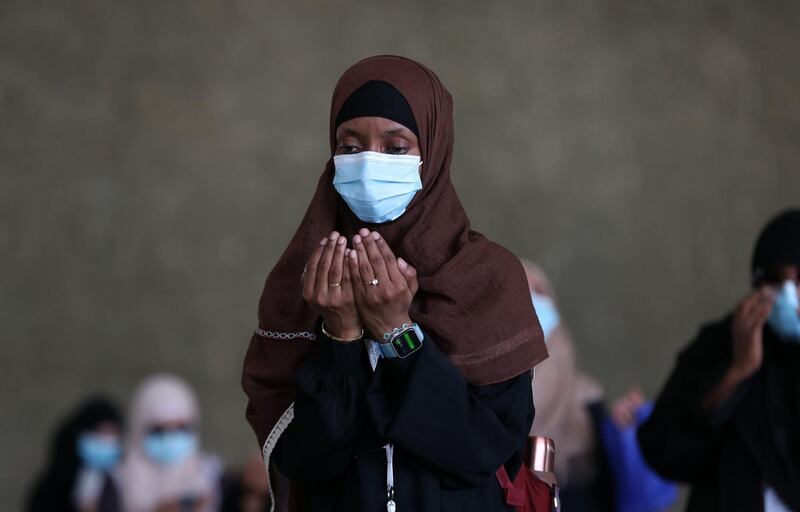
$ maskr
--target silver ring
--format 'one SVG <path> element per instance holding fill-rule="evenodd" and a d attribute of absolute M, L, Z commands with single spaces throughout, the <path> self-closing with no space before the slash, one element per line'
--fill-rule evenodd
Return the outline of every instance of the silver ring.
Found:
<path fill-rule="evenodd" d="M 333 288 L 342 286 L 341 285 L 341 283 L 329 283 L 329 287 Z"/>
<path fill-rule="evenodd" d="M 370 285 L 374 286 L 378 286 L 379 282 L 377 278 L 370 281 L 369 282 Z"/>

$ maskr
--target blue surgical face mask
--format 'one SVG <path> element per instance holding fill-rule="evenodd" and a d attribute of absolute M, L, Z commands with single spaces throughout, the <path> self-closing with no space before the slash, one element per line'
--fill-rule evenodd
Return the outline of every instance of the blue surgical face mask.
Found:
<path fill-rule="evenodd" d="M 531 297 L 533 305 L 537 315 L 545 337 L 545 341 L 560 322 L 560 315 L 552 299 L 544 295 L 531 291 Z"/>
<path fill-rule="evenodd" d="M 193 432 L 184 430 L 178 430 L 176 431 L 171 431 L 148 434 L 143 441 L 143 447 L 146 454 L 154 461 L 162 465 L 167 466 L 182 462 L 197 451 L 198 445 L 197 435 Z"/>
<path fill-rule="evenodd" d="M 360 220 L 370 223 L 381 223 L 393 221 L 402 215 L 417 192 L 422 189 L 420 174 L 420 157 L 416 155 L 395 155 L 366 151 L 358 153 L 334 156 L 335 174 L 333 180 L 334 187 L 352 211 Z"/>
<path fill-rule="evenodd" d="M 798 296 L 798 285 L 793 281 L 785 281 L 777 293 L 770 316 L 768 320 L 769 325 L 773 328 L 782 340 L 800 343 L 800 313 L 797 308 L 800 308 L 800 299 Z"/>
<path fill-rule="evenodd" d="M 83 463 L 90 468 L 102 471 L 111 469 L 116 465 L 120 458 L 122 451 L 120 442 L 117 436 L 87 432 L 78 437 L 77 448 L 79 456 Z"/>

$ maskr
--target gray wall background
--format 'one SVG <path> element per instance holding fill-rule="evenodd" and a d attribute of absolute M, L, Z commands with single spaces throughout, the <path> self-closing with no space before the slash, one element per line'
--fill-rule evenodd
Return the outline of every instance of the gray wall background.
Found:
<path fill-rule="evenodd" d="M 255 1 L 52 2 L 4 0 L 0 4 L 0 420 L 0 509 L 19 509 L 27 485 L 43 462 L 51 426 L 88 392 L 100 389 L 125 403 L 138 380 L 154 371 L 183 374 L 197 388 L 204 411 L 204 445 L 237 463 L 256 443 L 243 418 L 244 397 L 238 383 L 242 358 L 256 319 L 256 303 L 265 277 L 299 222 L 327 156 L 327 122 L 330 94 L 339 74 L 355 60 L 375 53 L 397 53 L 421 60 L 436 70 L 455 98 L 456 152 L 452 177 L 477 230 L 546 266 L 556 283 L 564 316 L 575 333 L 582 365 L 614 395 L 636 382 L 650 395 L 658 390 L 678 350 L 705 320 L 717 318 L 745 293 L 750 251 L 758 228 L 777 210 L 797 204 L 800 191 L 800 3 L 789 1 L 629 1 L 404 2 L 300 1 L 288 5 Z"/>

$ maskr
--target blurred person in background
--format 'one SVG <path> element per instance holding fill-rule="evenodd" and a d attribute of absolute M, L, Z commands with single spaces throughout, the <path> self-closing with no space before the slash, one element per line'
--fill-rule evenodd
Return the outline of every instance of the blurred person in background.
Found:
<path fill-rule="evenodd" d="M 800 314 L 798 292 L 800 273 L 800 210 L 789 210 L 773 218 L 761 232 L 756 243 L 751 266 L 752 291 L 723 319 L 704 326 L 694 341 L 679 354 L 676 365 L 657 400 L 653 414 L 639 431 L 639 440 L 647 460 L 665 476 L 692 485 L 686 511 L 779 512 L 800 509 Z"/>
<path fill-rule="evenodd" d="M 114 472 L 122 453 L 121 439 L 123 426 L 121 416 L 114 404 L 105 398 L 97 397 L 86 401 L 71 414 L 57 430 L 53 439 L 46 469 L 36 482 L 29 496 L 26 511 L 31 512 L 116 512 L 120 510 L 119 499 Z"/>
<path fill-rule="evenodd" d="M 218 458 L 201 452 L 199 438 L 200 414 L 197 401 L 193 391 L 185 381 L 172 375 L 155 375 L 147 378 L 140 384 L 134 396 L 130 413 L 130 424 L 125 456 L 120 469 L 120 478 L 123 502 L 126 512 L 210 512 L 218 510 L 220 502 L 221 464 Z"/>
<path fill-rule="evenodd" d="M 268 479 L 263 457 L 260 451 L 254 451 L 247 460 L 241 470 L 232 473 L 225 478 L 222 512 L 264 512 L 270 510 L 271 504 Z"/>
<path fill-rule="evenodd" d="M 532 300 L 545 336 L 549 358 L 536 368 L 534 384 L 534 401 L 537 413 L 531 429 L 531 435 L 550 437 L 555 441 L 555 468 L 563 509 L 570 512 L 607 511 L 626 512 L 653 512 L 666 509 L 678 496 L 675 487 L 664 482 L 643 465 L 635 439 L 635 430 L 650 408 L 639 388 L 634 386 L 614 402 L 608 412 L 605 407 L 603 389 L 596 381 L 577 369 L 576 348 L 569 331 L 560 314 L 553 286 L 540 266 L 528 260 L 522 260 Z"/>
<path fill-rule="evenodd" d="M 330 157 L 308 209 L 288 247 L 268 277 L 260 302 L 259 323 L 244 363 L 243 386 L 249 398 L 247 416 L 264 450 L 279 510 L 374 511 L 507 511 L 506 498 L 495 475 L 502 465 L 513 478 L 519 471 L 534 410 L 531 398 L 531 368 L 547 355 L 518 258 L 473 230 L 450 180 L 453 140 L 452 98 L 436 75 L 423 65 L 402 57 L 378 56 L 360 61 L 344 72 L 333 93 L 330 120 Z M 291 479 L 289 494 L 274 484 L 277 471 Z"/>

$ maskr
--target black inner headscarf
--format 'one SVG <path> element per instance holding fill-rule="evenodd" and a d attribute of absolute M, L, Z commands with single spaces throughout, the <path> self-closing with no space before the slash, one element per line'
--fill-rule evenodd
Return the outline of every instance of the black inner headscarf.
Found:
<path fill-rule="evenodd" d="M 112 423 L 121 427 L 122 419 L 118 409 L 114 404 L 104 397 L 94 397 L 83 402 L 57 429 L 52 439 L 49 457 L 46 468 L 35 484 L 28 498 L 27 512 L 58 511 L 74 512 L 73 493 L 76 477 L 82 465 L 77 449 L 78 438 L 84 432 L 95 429 L 103 423 Z"/>
<path fill-rule="evenodd" d="M 385 81 L 367 81 L 352 93 L 344 103 L 336 118 L 335 125 L 337 127 L 344 122 L 359 117 L 382 117 L 399 123 L 406 127 L 419 137 L 418 128 L 409 104 L 400 92 Z"/>
<path fill-rule="evenodd" d="M 794 209 L 782 212 L 772 219 L 762 231 L 759 236 L 754 251 L 751 269 L 754 284 L 758 284 L 768 273 L 783 265 L 794 265 L 800 267 L 800 210 Z"/>

